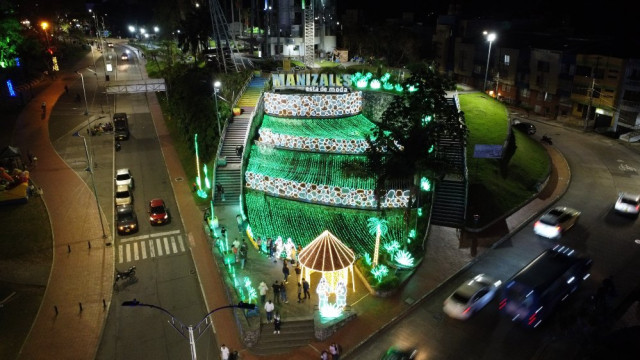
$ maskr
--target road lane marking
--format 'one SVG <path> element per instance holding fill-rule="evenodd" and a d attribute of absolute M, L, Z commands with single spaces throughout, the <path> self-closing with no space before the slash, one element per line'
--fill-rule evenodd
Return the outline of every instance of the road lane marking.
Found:
<path fill-rule="evenodd" d="M 170 251 L 168 239 L 169 238 L 165 237 L 163 239 L 165 247 L 165 253 L 168 254 L 170 253 Z"/>
<path fill-rule="evenodd" d="M 157 248 L 158 256 L 162 256 L 163 255 L 162 248 L 161 239 L 157 238 L 159 239 L 156 239 L 156 244 Z"/>
<path fill-rule="evenodd" d="M 118 247 L 119 257 L 119 263 L 123 263 L 123 245 L 119 245 Z"/>
<path fill-rule="evenodd" d="M 178 241 L 180 246 L 181 252 L 185 252 L 185 248 L 183 240 L 181 235 L 178 235 Z"/>
<path fill-rule="evenodd" d="M 153 240 L 149 240 L 149 243 L 150 255 L 152 258 L 156 256 L 155 253 L 154 242 Z"/>
<path fill-rule="evenodd" d="M 142 259 L 146 259 L 147 258 L 145 242 L 140 242 L 141 251 L 142 255 Z"/>
<path fill-rule="evenodd" d="M 138 244 L 140 243 L 133 243 L 134 259 L 135 261 L 139 260 L 139 255 Z"/>
<path fill-rule="evenodd" d="M 174 255 L 176 252 L 177 254 L 177 246 L 175 237 L 172 236 L 171 239 L 171 243 Z"/>

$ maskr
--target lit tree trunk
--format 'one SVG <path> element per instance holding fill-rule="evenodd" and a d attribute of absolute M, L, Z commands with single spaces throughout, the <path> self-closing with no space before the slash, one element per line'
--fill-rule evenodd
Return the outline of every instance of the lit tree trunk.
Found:
<path fill-rule="evenodd" d="M 376 240 L 375 244 L 374 253 L 372 264 L 372 268 L 374 268 L 378 265 L 379 255 L 380 240 L 381 234 L 380 226 L 378 226 L 377 229 L 376 236 Z"/>

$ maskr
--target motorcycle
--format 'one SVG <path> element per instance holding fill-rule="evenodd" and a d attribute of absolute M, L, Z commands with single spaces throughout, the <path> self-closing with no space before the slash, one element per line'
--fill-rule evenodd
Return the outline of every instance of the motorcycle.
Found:
<path fill-rule="evenodd" d="M 545 135 L 543 135 L 541 141 L 548 144 L 549 145 L 553 145 L 551 137 L 549 137 Z"/>
<path fill-rule="evenodd" d="M 123 280 L 135 278 L 136 266 L 131 266 L 127 271 L 123 272 L 120 271 L 116 269 L 116 276 L 115 280 L 116 282 L 121 279 Z"/>

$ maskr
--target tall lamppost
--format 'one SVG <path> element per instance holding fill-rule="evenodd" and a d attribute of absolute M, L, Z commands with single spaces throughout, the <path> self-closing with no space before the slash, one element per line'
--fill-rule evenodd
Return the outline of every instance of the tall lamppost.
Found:
<path fill-rule="evenodd" d="M 85 111 L 84 115 L 87 116 L 88 114 L 88 107 L 86 93 L 85 85 L 83 75 L 81 72 L 77 71 L 76 70 L 76 74 L 80 75 L 82 84 L 83 91 L 85 104 Z"/>
<path fill-rule="evenodd" d="M 124 301 L 120 306 L 133 307 L 142 306 L 159 310 L 163 312 L 171 318 L 169 322 L 174 329 L 176 329 L 183 337 L 189 341 L 192 360 L 196 360 L 197 358 L 195 343 L 199 338 L 211 325 L 209 318 L 216 311 L 227 308 L 236 308 L 254 310 L 257 306 L 254 304 L 240 302 L 236 305 L 228 305 L 219 307 L 211 311 L 202 318 L 195 326 L 191 325 L 185 325 L 177 318 L 167 310 L 157 305 L 142 303 L 135 299 L 131 301 Z M 194 333 L 194 330 L 197 330 L 197 337 Z"/>
<path fill-rule="evenodd" d="M 487 33 L 487 31 L 482 32 L 486 37 L 486 38 L 489 43 L 487 62 L 484 81 L 483 92 L 486 92 L 488 73 L 490 59 L 491 47 L 492 43 L 496 38 L 496 34 L 492 32 L 493 33 Z"/>
<path fill-rule="evenodd" d="M 131 35 L 135 37 L 136 33 L 136 28 L 134 26 L 130 25 L 128 27 L 129 31 L 133 34 Z"/>
<path fill-rule="evenodd" d="M 42 21 L 44 22 L 41 22 L 41 26 L 44 32 L 46 41 L 47 43 L 47 48 L 50 48 L 49 37 L 48 39 L 47 29 L 49 25 L 46 21 Z"/>
<path fill-rule="evenodd" d="M 221 85 L 220 81 L 215 81 L 214 84 L 214 101 L 216 112 L 217 123 L 219 132 L 219 136 L 221 136 L 222 135 L 220 122 L 219 115 L 218 105 L 217 103 L 218 93 L 220 90 Z"/>
<path fill-rule="evenodd" d="M 79 134 L 79 132 L 76 132 L 72 135 L 83 138 L 83 139 L 88 166 L 86 170 L 90 173 L 93 189 L 95 199 L 102 230 L 103 235 L 103 239 L 107 238 L 104 227 L 104 225 L 100 210 L 96 186 L 95 187 L 95 182 L 93 172 L 91 158 L 90 160 L 86 139 L 87 138 Z M 110 243 L 106 244 L 110 246 Z"/>

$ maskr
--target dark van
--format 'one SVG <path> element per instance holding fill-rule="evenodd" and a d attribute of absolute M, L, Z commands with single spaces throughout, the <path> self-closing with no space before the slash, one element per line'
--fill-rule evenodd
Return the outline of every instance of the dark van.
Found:
<path fill-rule="evenodd" d="M 129 139 L 129 135 L 128 118 L 126 113 L 115 113 L 113 117 L 114 131 L 116 140 L 125 140 Z"/>
<path fill-rule="evenodd" d="M 501 312 L 510 317 L 512 321 L 519 322 L 529 327 L 537 327 L 546 317 L 550 315 L 558 304 L 563 301 L 578 288 L 581 283 L 589 277 L 592 260 L 590 258 L 578 255 L 575 250 L 564 246 L 557 245 L 551 249 L 547 249 L 507 281 L 503 287 L 499 303 L 499 308 Z"/>

